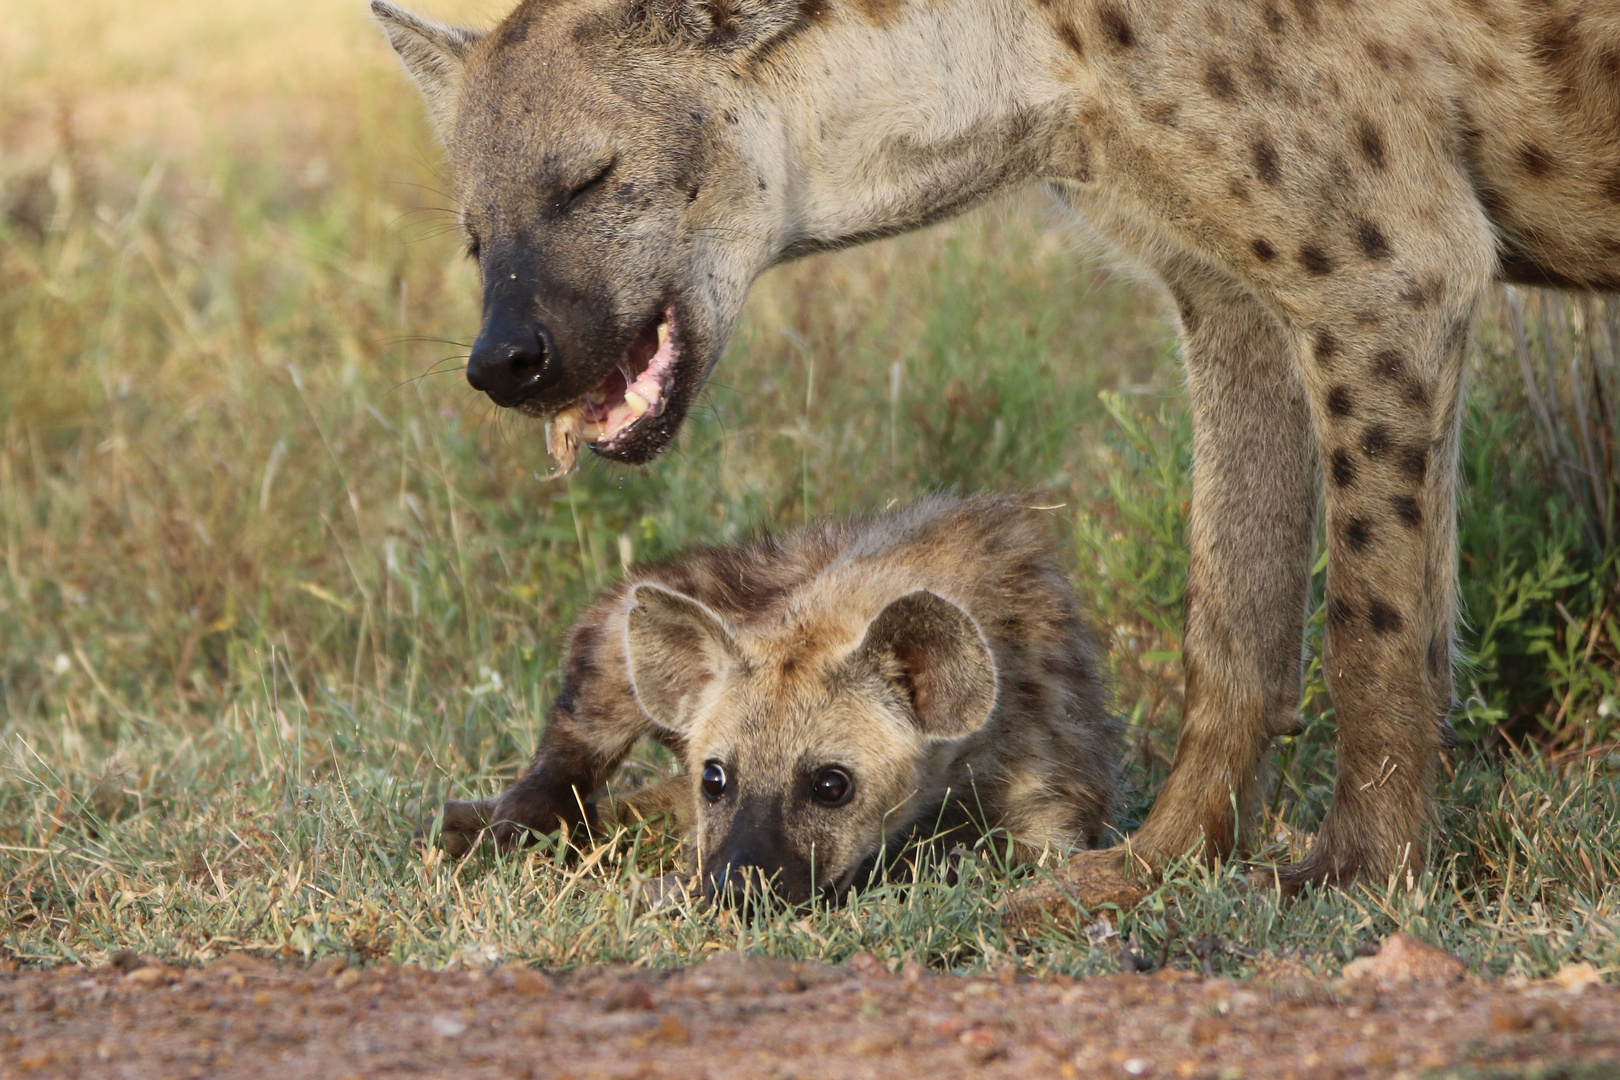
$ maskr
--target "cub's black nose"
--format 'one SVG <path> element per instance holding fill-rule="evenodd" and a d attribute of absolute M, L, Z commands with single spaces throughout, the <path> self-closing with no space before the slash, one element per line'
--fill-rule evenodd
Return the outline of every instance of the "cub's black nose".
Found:
<path fill-rule="evenodd" d="M 476 389 L 486 393 L 498 406 L 512 407 L 539 393 L 556 381 L 558 368 L 555 342 L 546 326 L 525 320 L 517 321 L 497 316 L 487 319 L 473 348 L 466 370 L 468 382 Z"/>

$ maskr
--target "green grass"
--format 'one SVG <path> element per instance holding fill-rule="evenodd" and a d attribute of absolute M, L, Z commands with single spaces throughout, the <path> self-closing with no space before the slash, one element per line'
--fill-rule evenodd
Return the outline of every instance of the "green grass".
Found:
<path fill-rule="evenodd" d="M 1173 340 L 1159 300 L 1092 264 L 1037 196 L 1013 200 L 928 233 L 775 271 L 756 290 L 737 340 L 675 452 L 649 471 L 590 464 L 569 482 L 552 482 L 536 427 L 490 409 L 456 370 L 477 322 L 476 276 L 443 228 L 437 158 L 411 91 L 360 21 L 334 22 L 300 69 L 142 66 L 111 6 L 106 35 L 56 69 L 35 57 L 0 85 L 0 514 L 0 952 L 25 963 L 96 962 L 123 948 L 194 962 L 233 947 L 308 957 L 335 951 L 432 965 L 500 960 L 677 964 L 725 947 L 840 960 L 861 949 L 962 971 L 1007 965 L 1074 974 L 1119 968 L 1118 940 L 1070 931 L 1018 944 L 1000 932 L 992 908 L 1012 883 L 990 850 L 952 880 L 921 851 L 847 907 L 803 913 L 637 915 L 628 887 L 676 857 L 666 838 L 635 835 L 562 859 L 554 852 L 450 864 L 408 846 L 416 818 L 448 794 L 492 793 L 509 781 L 533 748 L 572 617 L 623 563 L 940 490 L 1026 489 L 1044 500 L 1111 651 L 1121 711 L 1132 720 L 1129 825 L 1163 779 L 1180 713 L 1179 659 L 1189 441 Z M 1283 904 L 1236 868 L 1185 868 L 1112 927 L 1141 953 L 1193 965 L 1241 975 L 1284 955 L 1325 971 L 1396 926 L 1444 944 L 1485 970 L 1541 975 L 1578 956 L 1620 972 L 1620 780 L 1613 508 L 1533 423 L 1505 307 L 1482 322 L 1465 455 L 1463 752 L 1442 790 L 1444 825 L 1424 880 Z M 1255 843 L 1259 858 L 1289 858 L 1321 816 L 1331 781 L 1331 707 L 1314 672 L 1305 700 L 1309 729 L 1280 751 L 1286 773 Z M 1532 300 L 1526 349 L 1564 401 L 1602 355 L 1601 318 Z M 241 34 L 176 40 L 243 54 L 264 35 L 251 4 L 174 5 L 176 12 Z M 649 749 L 627 767 L 625 783 L 670 765 Z M 176 134 L 174 94 L 201 118 Z"/>

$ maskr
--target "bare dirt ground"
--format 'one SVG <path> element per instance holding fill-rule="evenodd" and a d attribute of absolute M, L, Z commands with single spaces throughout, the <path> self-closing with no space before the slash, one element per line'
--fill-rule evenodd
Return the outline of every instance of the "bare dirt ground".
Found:
<path fill-rule="evenodd" d="M 176 969 L 125 956 L 120 966 L 0 974 L 0 1077 L 463 1077 L 628 1078 L 1057 1077 L 1333 1078 L 1418 1076 L 1620 1078 L 1620 987 L 1438 977 L 1444 981 L 1320 980 L 1299 968 L 1240 983 L 1171 970 L 1082 980 L 939 976 L 910 965 L 897 975 L 863 953 L 844 966 L 721 955 L 685 972 L 595 967 L 554 974 L 517 969 L 429 972 L 408 967 L 283 966 L 238 954 L 201 969 Z"/>

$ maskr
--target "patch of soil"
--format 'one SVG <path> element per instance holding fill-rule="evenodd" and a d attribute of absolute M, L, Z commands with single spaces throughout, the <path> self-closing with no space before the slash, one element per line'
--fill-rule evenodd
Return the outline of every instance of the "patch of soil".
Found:
<path fill-rule="evenodd" d="M 433 972 L 391 965 L 345 970 L 331 960 L 306 969 L 235 955 L 198 970 L 149 965 L 124 955 L 121 967 L 0 973 L 0 1077 L 420 1077 L 670 1078 L 1017 1077 L 1337 1078 L 1417 1075 L 1620 1077 L 1620 986 L 1525 984 L 1453 978 L 1439 983 L 1368 978 L 1328 983 L 1291 966 L 1244 984 L 1174 971 L 1083 980 L 937 976 L 910 965 L 897 976 L 863 953 L 842 967 L 723 954 L 684 972 L 597 967 L 553 974 L 516 969 Z"/>

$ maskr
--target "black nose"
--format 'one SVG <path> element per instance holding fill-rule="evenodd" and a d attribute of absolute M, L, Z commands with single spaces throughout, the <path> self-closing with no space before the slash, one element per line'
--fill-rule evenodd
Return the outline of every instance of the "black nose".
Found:
<path fill-rule="evenodd" d="M 547 328 L 538 323 L 495 316 L 487 318 L 470 356 L 466 371 L 468 381 L 474 388 L 487 394 L 498 406 L 511 407 L 535 395 L 556 381 L 558 368 L 555 342 Z"/>

